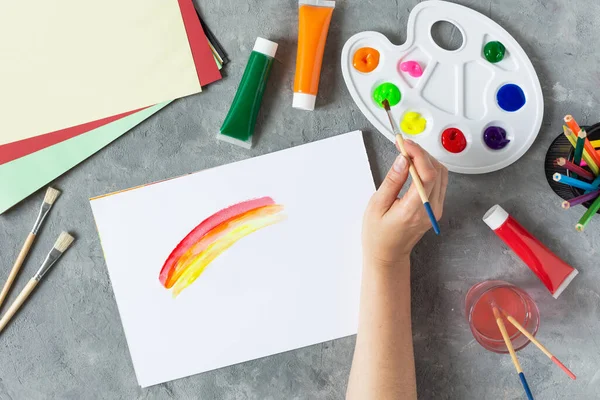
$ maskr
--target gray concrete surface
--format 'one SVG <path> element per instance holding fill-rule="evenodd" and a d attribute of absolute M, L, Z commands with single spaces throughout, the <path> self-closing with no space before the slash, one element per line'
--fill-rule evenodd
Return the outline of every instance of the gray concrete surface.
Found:
<path fill-rule="evenodd" d="M 35 271 L 60 229 L 70 229 L 79 237 L 77 242 L 6 331 L 0 337 L 0 399 L 338 399 L 344 396 L 355 338 L 349 337 L 144 389 L 138 388 L 88 201 L 89 197 L 291 147 L 356 129 L 363 130 L 377 185 L 396 154 L 392 145 L 367 122 L 353 102 L 342 80 L 338 59 L 345 39 L 362 30 L 381 31 L 396 43 L 404 42 L 407 17 L 416 0 L 338 1 L 328 39 L 317 110 L 311 113 L 291 109 L 297 23 L 295 0 L 202 1 L 203 15 L 232 58 L 223 79 L 199 95 L 179 100 L 53 183 L 65 192 L 56 205 L 17 282 L 19 289 Z M 543 176 L 543 159 L 550 142 L 561 132 L 561 117 L 570 112 L 588 124 L 599 121 L 600 54 L 596 46 L 600 25 L 594 17 L 600 14 L 600 3 L 594 0 L 496 0 L 490 1 L 460 0 L 501 24 L 519 41 L 532 60 L 542 84 L 546 105 L 543 127 L 532 149 L 517 163 L 501 171 L 483 176 L 451 175 L 444 219 L 440 222 L 444 237 L 427 236 L 414 251 L 412 285 L 414 341 L 420 399 L 520 399 L 525 398 L 508 357 L 488 353 L 474 342 L 463 316 L 463 298 L 471 285 L 489 278 L 503 279 L 524 286 L 538 302 L 541 314 L 540 337 L 580 378 L 573 383 L 541 353 L 531 346 L 519 354 L 536 399 L 595 399 L 600 391 L 600 273 L 597 250 L 600 246 L 600 220 L 594 221 L 584 235 L 571 229 L 581 211 L 563 212 Z M 257 125 L 256 146 L 249 151 L 216 141 L 214 137 L 226 114 L 256 36 L 264 36 L 281 44 Z M 481 216 L 494 203 L 500 203 L 560 255 L 580 269 L 580 275 L 557 301 L 553 299 L 530 271 L 481 223 Z M 31 225 L 43 195 L 41 190 L 0 218 L 0 274 L 3 281 Z"/>

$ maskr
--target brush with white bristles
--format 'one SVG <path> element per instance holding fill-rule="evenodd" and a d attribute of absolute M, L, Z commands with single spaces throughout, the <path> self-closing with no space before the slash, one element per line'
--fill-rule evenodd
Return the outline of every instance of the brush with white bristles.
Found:
<path fill-rule="evenodd" d="M 36 221 L 23 246 L 16 260 L 0 294 L 0 309 L 3 302 L 8 294 L 13 283 L 29 251 L 44 220 L 60 193 L 60 191 L 49 187 L 47 190 Z"/>
<path fill-rule="evenodd" d="M 40 268 L 34 276 L 27 284 L 0 320 L 0 333 L 26 300 L 47 272 L 56 262 L 73 242 L 74 238 L 69 234 L 65 232 L 62 232 Z"/>

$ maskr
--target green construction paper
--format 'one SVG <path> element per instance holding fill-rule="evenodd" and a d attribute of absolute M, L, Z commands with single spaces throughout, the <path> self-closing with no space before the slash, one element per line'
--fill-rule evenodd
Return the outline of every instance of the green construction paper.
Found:
<path fill-rule="evenodd" d="M 33 153 L 0 166 L 0 214 L 89 157 L 170 103 L 165 102 L 148 108 L 55 145 Z"/>

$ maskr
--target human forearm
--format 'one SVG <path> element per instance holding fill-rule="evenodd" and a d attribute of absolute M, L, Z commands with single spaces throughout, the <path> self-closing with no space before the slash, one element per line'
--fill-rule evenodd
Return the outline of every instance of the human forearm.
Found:
<path fill-rule="evenodd" d="M 408 179 L 410 164 L 416 168 L 437 220 L 441 218 L 448 177 L 447 169 L 415 143 L 407 139 L 404 146 L 409 157 L 398 156 L 376 193 L 372 197 L 365 212 L 362 237 L 364 261 L 358 333 L 347 396 L 349 400 L 390 399 L 399 400 L 417 399 L 411 323 L 410 286 L 410 255 L 414 246 L 431 226 L 430 222 L 418 192 L 414 184 L 400 197 L 401 191 Z"/>
<path fill-rule="evenodd" d="M 410 262 L 408 256 L 395 265 L 376 265 L 379 263 L 369 260 L 365 260 L 362 280 L 359 327 L 354 357 L 347 395 L 347 399 L 416 399 L 416 383 L 412 342 L 410 302 Z"/>

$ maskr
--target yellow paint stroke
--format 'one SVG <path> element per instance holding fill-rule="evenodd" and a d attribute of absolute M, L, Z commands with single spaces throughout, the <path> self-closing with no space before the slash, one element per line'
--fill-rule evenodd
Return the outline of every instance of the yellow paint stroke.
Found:
<path fill-rule="evenodd" d="M 286 218 L 284 215 L 265 215 L 265 216 L 251 220 L 237 226 L 225 233 L 193 258 L 187 258 L 185 265 L 183 267 L 183 272 L 173 286 L 173 297 L 175 297 L 196 280 L 213 260 L 239 240 L 252 233 L 267 226 L 272 225 Z M 284 207 L 278 206 L 282 209 Z"/>

